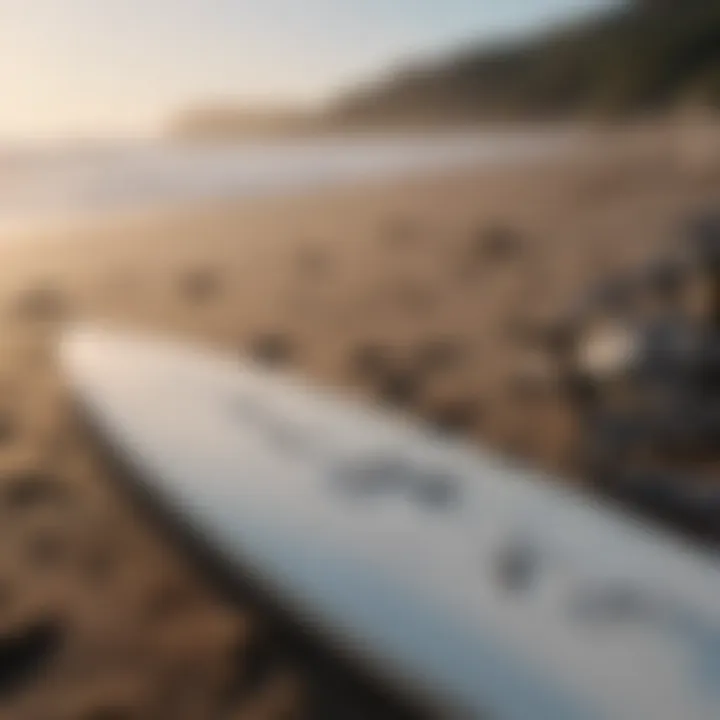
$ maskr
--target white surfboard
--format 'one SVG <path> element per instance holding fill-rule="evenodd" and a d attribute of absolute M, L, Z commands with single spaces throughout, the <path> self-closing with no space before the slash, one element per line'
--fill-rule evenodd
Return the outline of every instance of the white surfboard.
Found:
<path fill-rule="evenodd" d="M 374 409 L 358 407 L 287 377 L 187 347 L 93 329 L 70 332 L 61 344 L 61 360 L 69 382 L 86 413 L 131 468 L 169 508 L 187 518 L 222 558 L 257 574 L 279 599 L 393 683 L 436 708 L 440 717 L 484 717 L 514 720 L 659 719 L 707 720 L 720 718 L 720 571 L 716 558 L 555 484 L 543 476 Z"/>

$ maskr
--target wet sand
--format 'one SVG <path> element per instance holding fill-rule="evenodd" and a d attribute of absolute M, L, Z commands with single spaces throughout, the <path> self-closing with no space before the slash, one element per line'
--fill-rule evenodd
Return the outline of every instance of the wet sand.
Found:
<path fill-rule="evenodd" d="M 641 263 L 678 240 L 677 228 L 693 213 L 720 205 L 720 165 L 706 153 L 686 150 L 659 133 L 596 138 L 571 157 L 519 167 L 438 175 L 430 178 L 311 193 L 287 199 L 244 201 L 125 219 L 0 246 L 0 500 L 0 717 L 87 720 L 138 718 L 228 718 L 351 717 L 351 710 L 289 653 L 260 612 L 228 601 L 210 587 L 186 558 L 117 490 L 112 471 L 77 418 L 58 376 L 52 349 L 64 323 L 87 319 L 124 327 L 148 329 L 217 347 L 240 358 L 249 354 L 365 400 L 384 404 L 573 479 L 573 415 L 555 393 L 538 393 L 523 378 L 530 359 L 517 334 L 564 311 L 588 285 L 615 271 Z"/>

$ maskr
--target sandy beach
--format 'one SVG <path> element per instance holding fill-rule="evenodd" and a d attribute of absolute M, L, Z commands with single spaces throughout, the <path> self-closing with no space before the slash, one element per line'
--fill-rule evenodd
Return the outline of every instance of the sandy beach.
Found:
<path fill-rule="evenodd" d="M 3 537 L 0 564 L 0 718 L 91 720 L 228 718 L 355 717 L 310 676 L 300 660 L 289 656 L 261 617 L 218 596 L 176 548 L 170 546 L 118 491 L 94 443 L 77 421 L 53 360 L 56 337 L 67 322 L 91 321 L 185 338 L 242 357 L 249 354 L 366 402 L 379 402 L 500 452 L 511 454 L 574 482 L 572 412 L 555 393 L 531 393 L 519 379 L 533 359 L 517 340 L 519 329 L 559 316 L 593 283 L 621 269 L 636 266 L 677 242 L 679 229 L 695 213 L 720 206 L 720 168 L 715 129 L 701 135 L 666 129 L 589 134 L 577 151 L 526 165 L 461 171 L 269 198 L 219 203 L 111 219 L 0 245 L 0 507 Z"/>

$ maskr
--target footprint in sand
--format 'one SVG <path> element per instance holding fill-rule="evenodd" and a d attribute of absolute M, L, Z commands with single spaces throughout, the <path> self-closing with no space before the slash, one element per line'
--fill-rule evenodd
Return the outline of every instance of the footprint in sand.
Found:
<path fill-rule="evenodd" d="M 146 606 L 147 617 L 150 621 L 154 622 L 176 618 L 181 615 L 188 614 L 196 607 L 198 598 L 197 594 L 189 584 L 177 581 L 167 580 L 148 594 Z"/>
<path fill-rule="evenodd" d="M 464 247 L 458 259 L 457 274 L 459 279 L 471 280 L 476 279 L 478 274 L 481 270 L 517 259 L 523 251 L 524 243 L 521 233 L 508 226 L 496 225 L 489 227 L 484 227 L 473 233 L 467 246 Z"/>
<path fill-rule="evenodd" d="M 403 251 L 408 250 L 416 246 L 420 240 L 421 236 L 420 230 L 416 223 L 408 218 L 400 217 L 389 219 L 381 234 L 381 238 L 384 245 L 392 250 Z"/>
<path fill-rule="evenodd" d="M 195 268 L 183 274 L 179 280 L 179 288 L 183 297 L 188 301 L 196 304 L 206 302 L 217 295 L 220 290 L 220 280 L 217 272 L 209 268 Z"/>
<path fill-rule="evenodd" d="M 469 433 L 476 429 L 482 418 L 482 408 L 479 401 L 472 399 L 453 399 L 451 400 L 440 400 L 431 404 L 426 413 L 428 419 L 440 431 L 451 435 Z"/>
<path fill-rule="evenodd" d="M 513 374 L 507 381 L 507 395 L 510 402 L 523 406 L 539 402 L 548 398 L 556 387 L 556 379 L 550 372 L 543 373 L 533 367 L 522 368 Z"/>
<path fill-rule="evenodd" d="M 404 311 L 409 314 L 417 317 L 426 315 L 431 312 L 437 306 L 437 299 L 435 291 L 426 283 L 418 281 L 407 281 L 397 284 L 391 291 L 391 296 L 395 303 Z"/>
<path fill-rule="evenodd" d="M 391 367 L 392 363 L 388 348 L 382 344 L 369 342 L 358 345 L 351 351 L 350 363 L 353 373 L 363 380 L 373 380 L 378 378 Z"/>
<path fill-rule="evenodd" d="M 83 714 L 81 720 L 130 720 L 134 715 L 132 709 L 118 704 L 112 704 L 91 709 Z"/>
<path fill-rule="evenodd" d="M 393 407 L 406 409 L 410 409 L 418 400 L 421 394 L 423 383 L 419 373 L 413 369 L 408 367 L 396 366 L 383 371 L 377 381 L 377 391 L 381 401 Z"/>
<path fill-rule="evenodd" d="M 475 250 L 488 260 L 496 262 L 509 260 L 517 258 L 523 250 L 524 242 L 520 232 L 506 225 L 498 224 L 484 230 L 475 240 Z"/>
<path fill-rule="evenodd" d="M 4 408 L 0 409 L 0 446 L 11 444 L 17 439 L 19 432 L 17 420 L 15 416 L 11 410 Z"/>
<path fill-rule="evenodd" d="M 58 288 L 51 285 L 40 285 L 31 288 L 22 293 L 18 298 L 15 309 L 18 317 L 23 320 L 30 321 L 61 321 L 69 314 L 69 305 L 66 295 Z"/>
<path fill-rule="evenodd" d="M 32 567 L 39 570 L 49 570 L 65 564 L 66 560 L 70 557 L 72 551 L 67 534 L 63 528 L 53 525 L 49 525 L 44 527 L 36 528 L 33 533 L 26 541 L 26 557 Z"/>
<path fill-rule="evenodd" d="M 70 496 L 68 488 L 62 483 L 49 475 L 34 471 L 19 472 L 10 478 L 5 478 L 0 489 L 0 502 L 11 511 L 18 514 L 46 505 L 61 506 L 67 506 Z"/>
<path fill-rule="evenodd" d="M 84 577 L 93 585 L 101 585 L 110 580 L 118 571 L 121 564 L 121 552 L 116 546 L 101 538 L 96 538 L 93 545 L 83 549 L 79 559 L 80 570 Z"/>
<path fill-rule="evenodd" d="M 300 250 L 297 254 L 295 262 L 297 268 L 304 279 L 316 280 L 324 278 L 328 276 L 332 268 L 332 262 L 329 253 L 323 248 L 311 246 L 306 246 Z"/>
<path fill-rule="evenodd" d="M 382 344 L 373 342 L 357 345 L 351 354 L 350 361 L 352 371 L 359 380 L 372 385 L 379 400 L 386 405 L 397 408 L 410 409 L 417 403 L 421 396 L 424 384 L 425 369 L 419 366 L 418 362 L 401 363 L 398 359 L 393 357 L 389 348 Z"/>
<path fill-rule="evenodd" d="M 249 354 L 255 361 L 267 366 L 276 367 L 284 366 L 290 363 L 294 358 L 296 354 L 296 348 L 294 342 L 288 334 L 281 332 L 266 332 L 258 335 L 251 340 L 249 347 Z"/>
<path fill-rule="evenodd" d="M 415 348 L 413 355 L 413 364 L 421 373 L 428 374 L 453 370 L 463 362 L 467 354 L 467 349 L 461 342 L 448 338 L 434 337 L 423 342 Z"/>

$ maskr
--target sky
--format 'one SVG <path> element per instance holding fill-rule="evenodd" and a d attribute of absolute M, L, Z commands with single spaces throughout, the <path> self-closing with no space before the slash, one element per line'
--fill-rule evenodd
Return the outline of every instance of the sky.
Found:
<path fill-rule="evenodd" d="M 158 131 L 174 112 L 199 103 L 229 100 L 256 107 L 319 103 L 356 81 L 372 77 L 407 59 L 445 51 L 475 39 L 492 41 L 502 36 L 523 33 L 606 4 L 608 0 L 0 0 L 0 138 L 42 139 L 59 137 L 143 134 Z"/>

